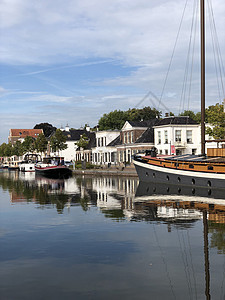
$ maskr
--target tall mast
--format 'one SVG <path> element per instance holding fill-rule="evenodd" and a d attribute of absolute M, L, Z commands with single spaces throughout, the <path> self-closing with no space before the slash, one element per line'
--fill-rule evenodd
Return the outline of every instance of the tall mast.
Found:
<path fill-rule="evenodd" d="M 201 37 L 201 154 L 204 155 L 205 155 L 205 5 L 204 0 L 200 0 L 200 9 Z"/>

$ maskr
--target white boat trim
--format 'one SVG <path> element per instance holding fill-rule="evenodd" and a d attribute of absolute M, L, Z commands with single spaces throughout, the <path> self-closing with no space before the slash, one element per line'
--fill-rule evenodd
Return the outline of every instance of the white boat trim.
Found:
<path fill-rule="evenodd" d="M 205 178 L 218 179 L 225 180 L 225 174 L 215 173 L 206 172 L 192 171 L 177 169 L 172 169 L 167 167 L 151 165 L 151 164 L 141 162 L 134 160 L 133 163 L 138 166 L 143 168 L 152 170 L 157 171 L 163 173 L 169 174 L 173 174 L 179 176 L 187 176 L 192 177 Z"/>

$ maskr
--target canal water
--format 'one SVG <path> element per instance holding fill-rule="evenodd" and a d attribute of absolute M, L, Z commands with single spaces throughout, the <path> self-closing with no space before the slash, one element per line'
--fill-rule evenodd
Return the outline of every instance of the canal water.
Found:
<path fill-rule="evenodd" d="M 5 171 L 0 171 L 0 300 L 35 299 L 139 299 L 224 299 L 225 295 L 225 200 L 215 197 L 208 190 L 204 191 L 208 197 L 191 189 L 189 194 L 178 187 L 176 194 L 171 187 L 149 185 L 143 187 L 136 178 L 114 177 L 84 177 L 74 176 L 65 180 L 55 180 L 42 177 L 35 177 L 34 173 L 27 174 Z"/>

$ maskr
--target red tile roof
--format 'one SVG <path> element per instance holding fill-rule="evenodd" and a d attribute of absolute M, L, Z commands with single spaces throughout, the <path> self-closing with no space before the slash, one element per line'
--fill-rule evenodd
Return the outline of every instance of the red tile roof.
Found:
<path fill-rule="evenodd" d="M 39 134 L 43 133 L 43 130 L 41 129 L 10 129 L 10 137 L 16 137 L 25 138 L 26 136 L 30 136 L 36 138 Z"/>

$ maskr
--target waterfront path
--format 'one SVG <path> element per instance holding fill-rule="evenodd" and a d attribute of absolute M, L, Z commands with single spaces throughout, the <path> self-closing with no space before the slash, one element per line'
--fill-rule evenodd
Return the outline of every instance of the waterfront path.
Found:
<path fill-rule="evenodd" d="M 110 176 L 129 176 L 136 177 L 138 176 L 134 166 L 132 165 L 130 166 L 124 167 L 124 168 L 112 166 L 108 168 L 91 169 L 81 170 L 83 169 L 73 170 L 73 174 L 91 175 Z"/>

